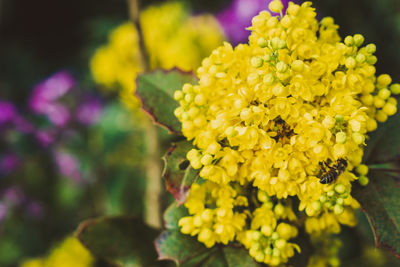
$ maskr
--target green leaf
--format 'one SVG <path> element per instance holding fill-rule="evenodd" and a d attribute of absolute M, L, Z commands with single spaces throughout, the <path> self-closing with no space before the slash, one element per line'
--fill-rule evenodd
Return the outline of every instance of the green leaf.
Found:
<path fill-rule="evenodd" d="M 400 155 L 400 112 L 397 113 L 397 114 L 389 118 L 388 121 L 383 124 L 379 124 L 378 129 L 370 134 L 367 142 L 367 146 L 364 153 L 364 162 L 370 165 L 380 163 L 385 163 L 393 160 Z"/>
<path fill-rule="evenodd" d="M 183 142 L 176 143 L 168 150 L 166 154 L 163 158 L 164 162 L 164 170 L 162 175 L 165 180 L 167 190 L 173 195 L 179 204 L 181 204 L 185 202 L 188 193 L 191 185 L 195 182 L 198 177 L 198 171 L 193 169 L 190 165 L 188 160 L 186 159 L 186 155 L 189 150 L 193 148 L 193 146 L 190 142 L 186 141 L 181 141 Z"/>
<path fill-rule="evenodd" d="M 182 234 L 178 225 L 179 219 L 188 215 L 187 209 L 183 206 L 178 206 L 176 202 L 169 207 L 164 215 L 165 225 L 166 229 L 156 241 L 156 246 L 159 257 L 162 260 L 170 260 L 175 261 L 178 266 L 186 267 L 201 266 L 209 266 L 216 267 L 220 266 L 225 267 L 241 266 L 250 267 L 259 267 L 260 265 L 254 261 L 247 251 L 241 246 L 236 247 L 230 246 L 220 246 L 216 245 L 212 248 L 208 248 L 201 243 L 194 237 Z"/>
<path fill-rule="evenodd" d="M 184 217 L 189 215 L 188 211 L 186 207 L 182 205 L 178 205 L 177 203 L 172 203 L 165 212 L 164 214 L 164 218 L 165 228 L 169 230 L 179 230 L 178 222 L 180 218 Z"/>
<path fill-rule="evenodd" d="M 370 181 L 369 185 L 365 187 L 361 187 L 360 185 L 356 185 L 353 187 L 352 194 L 360 203 L 367 216 L 372 227 L 377 247 L 383 247 L 387 249 L 400 259 L 400 178 L 399 174 L 379 171 L 371 171 L 369 175 Z"/>
<path fill-rule="evenodd" d="M 142 104 L 142 108 L 153 118 L 155 122 L 167 128 L 171 133 L 180 134 L 181 130 L 181 124 L 174 114 L 174 110 L 178 107 L 178 103 L 174 99 L 174 92 L 181 89 L 185 83 L 195 83 L 196 79 L 192 73 L 185 73 L 179 70 L 175 69 L 170 71 L 157 70 L 153 72 L 143 74 L 138 77 L 137 82 L 137 88 L 136 93 Z"/>
<path fill-rule="evenodd" d="M 133 264 L 133 263 L 145 266 L 157 266 L 156 260 L 157 256 L 153 245 L 153 241 L 159 232 L 147 226 L 138 219 L 131 217 L 107 217 L 85 221 L 79 227 L 76 234 L 79 239 L 86 248 L 95 256 L 102 259 L 123 265 Z"/>
<path fill-rule="evenodd" d="M 157 238 L 156 243 L 156 247 L 160 260 L 171 260 L 175 261 L 178 265 L 182 265 L 190 261 L 192 265 L 196 264 L 206 257 L 211 253 L 211 250 L 207 248 L 201 243 L 197 242 L 195 238 L 188 235 L 181 234 L 179 230 L 175 229 L 176 230 L 166 230 Z"/>
<path fill-rule="evenodd" d="M 227 247 L 226 246 L 223 250 L 224 254 L 227 264 L 227 266 L 231 266 L 252 267 L 260 267 L 261 265 L 255 262 L 251 256 L 249 255 L 248 251 L 243 248 Z"/>

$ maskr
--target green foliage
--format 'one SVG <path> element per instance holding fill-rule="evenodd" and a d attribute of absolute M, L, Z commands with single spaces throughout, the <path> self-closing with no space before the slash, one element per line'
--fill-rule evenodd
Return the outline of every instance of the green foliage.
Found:
<path fill-rule="evenodd" d="M 185 73 L 176 69 L 169 71 L 156 70 L 156 71 L 140 75 L 137 80 L 137 89 L 136 93 L 142 103 L 142 107 L 149 115 L 153 117 L 154 121 L 165 127 L 173 133 L 179 134 L 181 130 L 181 124 L 174 114 L 174 110 L 178 107 L 178 103 L 174 99 L 174 92 L 182 88 L 185 83 L 191 83 L 195 82 L 195 77 L 190 73 Z"/>
<path fill-rule="evenodd" d="M 195 182 L 198 177 L 198 171 L 194 170 L 190 165 L 189 161 L 186 159 L 186 155 L 189 150 L 193 148 L 193 146 L 190 142 L 186 141 L 182 141 L 174 144 L 163 158 L 164 162 L 164 166 L 163 177 L 165 181 L 167 189 L 175 198 L 180 205 L 185 202 L 187 194 L 190 188 L 191 184 Z"/>
<path fill-rule="evenodd" d="M 77 236 L 84 246 L 96 257 L 112 262 L 122 264 L 127 264 L 135 263 L 144 266 L 156 266 L 156 253 L 153 246 L 153 241 L 159 232 L 147 226 L 138 219 L 131 217 L 106 217 L 83 222 L 80 226 L 77 232 Z"/>
<path fill-rule="evenodd" d="M 400 129 L 400 114 L 398 113 L 384 124 L 379 127 L 377 131 L 371 134 L 365 153 L 365 162 L 370 165 L 372 170 L 369 175 L 370 183 L 367 187 L 354 186 L 352 193 L 355 198 L 359 201 L 368 218 L 374 233 L 376 244 L 377 246 L 386 248 L 400 259 L 400 171 L 398 162 L 398 157 L 400 154 L 400 136 L 397 134 Z"/>
<path fill-rule="evenodd" d="M 378 171 L 372 171 L 369 175 L 370 179 L 370 183 L 367 187 L 363 188 L 359 186 L 355 186 L 352 192 L 355 198 L 359 201 L 367 215 L 373 230 L 377 246 L 386 248 L 400 259 L 400 185 L 397 177 L 394 177 L 389 173 Z"/>

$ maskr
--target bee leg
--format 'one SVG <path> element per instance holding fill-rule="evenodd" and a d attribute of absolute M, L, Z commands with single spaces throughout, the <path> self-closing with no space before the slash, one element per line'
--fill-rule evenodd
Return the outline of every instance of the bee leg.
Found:
<path fill-rule="evenodd" d="M 324 177 L 320 179 L 320 183 L 323 184 L 327 184 L 328 182 L 328 181 L 327 177 Z"/>

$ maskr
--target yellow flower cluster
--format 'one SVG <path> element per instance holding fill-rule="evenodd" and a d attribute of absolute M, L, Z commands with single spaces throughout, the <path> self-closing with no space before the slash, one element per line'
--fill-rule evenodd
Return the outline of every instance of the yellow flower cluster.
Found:
<path fill-rule="evenodd" d="M 93 266 L 94 261 L 92 256 L 88 250 L 74 237 L 68 237 L 59 245 L 53 249 L 49 255 L 45 258 L 30 259 L 21 264 L 21 267 L 72 267 L 70 266 L 79 267 L 89 267 Z"/>
<path fill-rule="evenodd" d="M 141 13 L 140 18 L 145 46 L 150 59 L 150 65 L 152 69 L 159 67 L 166 69 L 177 67 L 183 70 L 189 71 L 198 67 L 202 59 L 223 42 L 224 38 L 222 32 L 216 20 L 210 15 L 189 16 L 182 3 L 174 2 L 169 2 L 163 5 L 150 7 Z M 106 89 L 119 91 L 123 103 L 130 107 L 137 107 L 138 101 L 133 95 L 136 86 L 134 81 L 137 75 L 145 70 L 140 54 L 138 33 L 133 24 L 128 22 L 116 28 L 110 35 L 108 44 L 98 49 L 92 59 L 90 64 L 93 77 L 97 83 L 103 85 Z"/>
<path fill-rule="evenodd" d="M 338 27 L 330 17 L 317 21 L 314 9 L 309 1 L 299 5 L 290 2 L 286 13 L 275 17 L 265 10 L 253 19 L 249 44 L 241 44 L 234 48 L 227 43 L 212 52 L 210 56 L 204 59 L 197 72 L 199 85 L 185 84 L 181 91 L 175 91 L 175 99 L 181 104 L 174 113 L 182 123 L 182 134 L 196 146 L 187 155 L 192 167 L 200 170 L 200 176 L 213 185 L 212 190 L 237 184 L 253 193 L 247 193 L 248 206 L 232 208 L 231 213 L 237 210 L 247 217 L 245 226 L 238 224 L 235 237 L 224 239 L 215 237 L 217 221 L 209 221 L 207 236 L 213 238 L 212 242 L 198 236 L 198 240 L 210 246 L 217 242 L 225 243 L 234 240 L 241 242 L 256 260 L 275 266 L 285 262 L 293 255 L 296 245 L 286 241 L 296 235 L 294 230 L 282 237 L 279 231 L 280 210 L 290 217 L 294 209 L 301 211 L 293 220 L 298 222 L 291 227 L 304 227 L 309 234 L 315 235 L 340 232 L 340 224 L 353 226 L 356 222 L 354 212 L 359 205 L 351 195 L 351 182 L 357 180 L 365 186 L 368 182 L 368 167 L 361 164 L 367 133 L 375 130 L 378 122 L 384 122 L 397 112 L 397 101 L 391 94 L 400 94 L 400 84 L 391 85 L 391 77 L 386 74 L 376 77 L 374 64 L 378 61 L 374 55 L 376 48 L 373 43 L 362 47 L 364 40 L 362 35 L 347 36 L 342 43 L 338 31 Z M 186 204 L 191 216 L 179 221 L 183 232 L 194 235 L 201 233 L 197 227 L 188 227 L 199 214 L 194 205 L 204 205 L 207 198 L 198 198 L 198 185 L 194 185 Z M 283 7 L 279 0 L 273 0 L 269 6 L 272 13 L 281 13 Z M 263 191 L 272 202 L 260 201 L 251 196 Z M 294 198 L 299 204 L 295 207 L 287 202 Z M 204 186 L 202 195 L 207 195 L 208 189 Z M 271 236 L 274 230 L 279 242 Z M 262 232 L 266 226 L 268 231 Z"/>

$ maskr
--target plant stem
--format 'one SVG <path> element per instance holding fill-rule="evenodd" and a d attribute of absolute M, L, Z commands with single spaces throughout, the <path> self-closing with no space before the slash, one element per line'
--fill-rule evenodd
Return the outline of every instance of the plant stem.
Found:
<path fill-rule="evenodd" d="M 160 147 L 157 130 L 156 126 L 146 117 L 144 121 L 146 133 L 147 158 L 146 177 L 146 189 L 144 202 L 145 204 L 145 222 L 149 225 L 160 229 L 162 224 L 161 207 L 160 202 L 162 192 L 161 173 L 161 162 Z M 143 34 L 140 23 L 139 8 L 140 5 L 139 0 L 128 0 L 129 15 L 137 30 L 139 38 L 140 52 L 144 71 L 150 71 L 148 56 L 144 42 Z"/>

